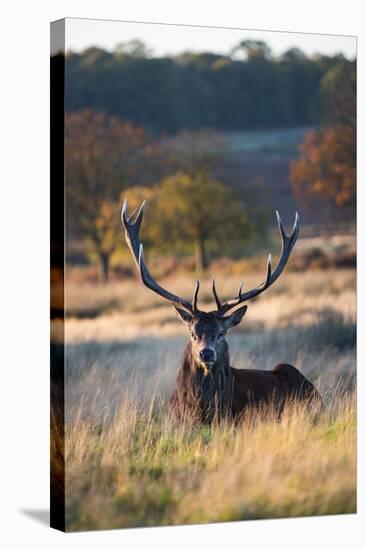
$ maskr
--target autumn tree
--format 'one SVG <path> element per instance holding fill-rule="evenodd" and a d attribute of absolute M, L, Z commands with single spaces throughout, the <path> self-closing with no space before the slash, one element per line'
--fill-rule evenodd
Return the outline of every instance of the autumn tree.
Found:
<path fill-rule="evenodd" d="M 88 252 L 96 256 L 99 264 L 101 280 L 107 281 L 109 276 L 110 258 L 120 239 L 120 207 L 119 198 L 122 189 L 128 185 L 134 184 L 145 170 L 148 159 L 148 138 L 143 128 L 139 128 L 128 122 L 122 122 L 117 118 L 90 111 L 85 111 L 66 114 L 66 173 L 67 183 L 66 212 L 67 234 L 84 241 Z"/>
<path fill-rule="evenodd" d="M 326 73 L 322 81 L 322 88 L 324 119 L 324 127 L 307 133 L 300 147 L 300 158 L 292 163 L 290 170 L 290 176 L 295 192 L 299 196 L 320 196 L 328 198 L 338 206 L 354 204 L 356 189 L 356 77 L 354 64 L 345 61 L 341 64 L 336 65 Z"/>
<path fill-rule="evenodd" d="M 208 244 L 213 243 L 226 243 L 232 239 L 237 239 L 245 236 L 252 236 L 252 228 L 243 204 L 232 190 L 220 182 L 215 180 L 206 171 L 193 175 L 178 173 L 165 179 L 154 188 L 154 195 L 153 202 L 155 209 L 155 220 L 152 224 L 151 230 L 155 244 L 161 247 L 169 245 L 175 247 L 194 246 L 196 269 L 199 273 L 208 267 Z"/>

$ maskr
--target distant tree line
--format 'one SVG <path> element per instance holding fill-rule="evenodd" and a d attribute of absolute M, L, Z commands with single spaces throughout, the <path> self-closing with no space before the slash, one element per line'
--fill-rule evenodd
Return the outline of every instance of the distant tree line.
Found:
<path fill-rule="evenodd" d="M 236 131 L 259 128 L 302 126 L 315 126 L 321 123 L 326 105 L 322 104 L 322 84 L 327 74 L 337 67 L 349 67 L 355 72 L 355 62 L 347 60 L 342 55 L 308 57 L 301 50 L 294 48 L 279 57 L 274 57 L 266 44 L 259 41 L 244 40 L 228 54 L 198 53 L 187 52 L 171 57 L 154 57 L 141 41 L 135 40 L 119 46 L 112 53 L 92 46 L 81 53 L 68 52 L 66 65 L 67 111 L 73 112 L 89 109 L 115 116 L 122 120 L 128 120 L 154 134 L 173 133 L 180 129 L 214 128 L 225 131 Z"/>

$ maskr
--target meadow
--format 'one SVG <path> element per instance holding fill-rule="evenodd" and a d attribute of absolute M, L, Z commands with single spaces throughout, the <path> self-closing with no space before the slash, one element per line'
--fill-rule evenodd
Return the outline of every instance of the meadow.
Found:
<path fill-rule="evenodd" d="M 271 368 L 280 362 L 291 362 L 317 386 L 325 401 L 325 410 L 311 412 L 290 403 L 280 421 L 271 416 L 264 419 L 254 415 L 244 425 L 234 426 L 228 422 L 210 426 L 194 426 L 187 422 L 179 424 L 167 414 L 167 400 L 174 386 L 187 335 L 172 308 L 132 279 L 116 280 L 105 286 L 86 281 L 70 271 L 67 284 L 66 307 L 68 314 L 66 325 L 66 530 L 79 530 L 195 523 L 347 513 L 356 512 L 356 329 L 355 270 L 328 267 L 303 271 L 286 271 L 271 289 L 250 303 L 245 319 L 228 337 L 232 365 L 238 368 Z M 235 269 L 217 274 L 217 285 L 224 298 L 234 294 L 241 280 Z M 163 281 L 172 290 L 190 298 L 194 283 L 193 275 L 177 274 Z M 201 308 L 208 309 L 213 305 L 208 276 L 202 280 Z M 245 286 L 258 285 L 262 270 L 245 273 Z M 56 339 L 58 323 L 55 319 L 53 328 Z"/>

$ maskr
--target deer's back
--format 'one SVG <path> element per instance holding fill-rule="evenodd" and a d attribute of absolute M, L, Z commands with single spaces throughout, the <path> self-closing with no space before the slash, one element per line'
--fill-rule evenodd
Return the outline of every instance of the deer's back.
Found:
<path fill-rule="evenodd" d="M 231 367 L 232 383 L 232 402 L 234 413 L 240 413 L 244 408 L 261 403 L 267 403 L 274 399 L 278 399 L 282 394 L 282 387 L 278 376 L 272 371 L 268 371 L 253 369 L 236 369 Z"/>
<path fill-rule="evenodd" d="M 313 385 L 302 375 L 298 369 L 288 364 L 279 364 L 271 371 L 252 369 L 236 369 L 231 366 L 232 384 L 232 396 L 233 412 L 237 414 L 247 407 L 264 403 L 271 403 L 278 408 L 282 409 L 284 402 L 288 399 L 308 400 L 317 399 L 321 400 L 320 396 Z"/>

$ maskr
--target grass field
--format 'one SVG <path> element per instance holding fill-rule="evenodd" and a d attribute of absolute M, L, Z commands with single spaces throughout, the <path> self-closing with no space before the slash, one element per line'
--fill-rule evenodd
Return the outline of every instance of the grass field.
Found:
<path fill-rule="evenodd" d="M 228 336 L 233 367 L 270 369 L 279 362 L 291 362 L 318 387 L 327 404 L 321 415 L 309 414 L 300 408 L 290 407 L 280 420 L 253 418 L 243 426 L 235 427 L 228 423 L 206 427 L 177 424 L 166 414 L 166 401 L 173 388 L 186 338 L 185 329 L 169 306 L 133 281 L 115 282 L 106 287 L 69 280 L 66 305 L 70 314 L 66 324 L 66 484 L 67 530 L 77 530 L 222 521 L 356 512 L 356 419 L 355 396 L 356 356 L 355 272 L 351 270 L 327 270 L 302 273 L 286 272 L 272 288 L 250 304 L 244 322 Z M 190 297 L 194 278 L 183 277 L 165 281 L 171 290 Z M 218 275 L 217 282 L 223 297 L 234 293 L 240 280 L 237 275 L 223 276 Z M 201 307 L 210 308 L 211 298 L 208 279 L 203 285 Z M 247 288 L 258 284 L 258 273 L 245 276 Z M 57 336 L 57 320 L 53 332 Z"/>

